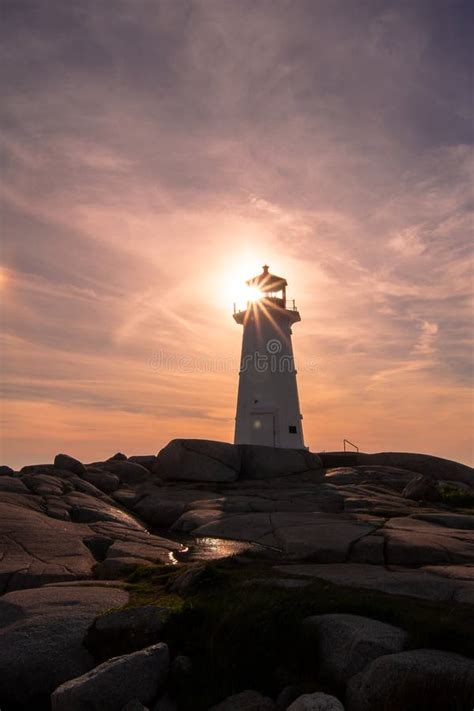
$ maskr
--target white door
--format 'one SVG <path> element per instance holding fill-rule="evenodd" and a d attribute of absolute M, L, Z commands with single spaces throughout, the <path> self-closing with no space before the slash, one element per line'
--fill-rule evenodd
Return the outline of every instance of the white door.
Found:
<path fill-rule="evenodd" d="M 252 444 L 256 444 L 274 447 L 275 445 L 275 418 L 273 413 L 251 413 L 251 428 L 250 439 Z"/>

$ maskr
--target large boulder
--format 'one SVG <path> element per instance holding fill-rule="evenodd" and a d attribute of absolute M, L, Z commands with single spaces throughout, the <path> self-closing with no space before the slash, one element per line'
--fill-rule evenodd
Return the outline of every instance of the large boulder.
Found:
<path fill-rule="evenodd" d="M 167 498 L 159 494 L 152 494 L 142 497 L 134 507 L 134 510 L 141 519 L 157 528 L 167 528 L 173 525 L 183 513 L 187 505 L 186 498 L 183 492 L 183 497 L 176 497 L 172 499 Z"/>
<path fill-rule="evenodd" d="M 195 502 L 204 498 L 212 501 L 220 497 L 219 495 L 210 491 L 191 489 L 187 487 L 164 487 L 149 494 L 142 495 L 138 501 L 127 505 L 133 508 L 137 515 L 146 522 L 157 528 L 167 528 L 173 525 L 180 517 L 187 508 L 193 508 Z"/>
<path fill-rule="evenodd" d="M 150 473 L 148 469 L 137 463 L 126 460 L 109 460 L 102 464 L 96 464 L 93 468 L 101 468 L 108 472 L 116 475 L 122 484 L 129 485 L 133 485 L 142 483 L 150 479 Z"/>
<path fill-rule="evenodd" d="M 70 470 L 64 469 L 60 469 L 53 464 L 34 464 L 32 465 L 26 465 L 22 467 L 19 473 L 21 477 L 26 474 L 34 474 L 32 475 L 43 474 L 65 478 L 69 478 L 74 476 L 74 472 Z"/>
<path fill-rule="evenodd" d="M 240 693 L 230 696 L 220 703 L 212 707 L 209 711 L 274 711 L 275 705 L 272 699 L 268 698 L 253 690 L 247 690 Z"/>
<path fill-rule="evenodd" d="M 437 481 L 434 477 L 421 474 L 413 479 L 407 484 L 402 493 L 402 497 L 418 501 L 434 502 L 439 501 L 441 497 L 437 485 Z"/>
<path fill-rule="evenodd" d="M 29 490 L 26 486 L 21 479 L 10 476 L 2 476 L 0 479 L 0 492 L 5 492 L 17 494 L 28 494 Z"/>
<path fill-rule="evenodd" d="M 74 473 L 80 475 L 84 473 L 86 469 L 84 465 L 78 460 L 68 455 L 64 454 L 58 454 L 55 458 L 54 463 L 54 467 L 57 469 L 69 471 Z"/>
<path fill-rule="evenodd" d="M 413 709 L 420 711 L 465 711 L 474 707 L 474 664 L 472 660 L 458 654 L 430 649 L 419 649 L 380 657 L 374 661 L 362 672 L 352 678 L 348 686 L 346 700 L 348 711 L 402 711 Z"/>
<path fill-rule="evenodd" d="M 431 476 L 438 480 L 447 480 L 464 482 L 472 486 L 474 485 L 474 472 L 473 468 L 458 462 L 424 454 L 414 453 L 390 452 L 384 452 L 371 454 L 357 453 L 357 464 L 362 465 L 367 464 L 371 464 L 394 467 L 410 470 L 410 471 Z"/>
<path fill-rule="evenodd" d="M 314 643 L 315 655 L 315 661 L 319 670 L 333 682 L 344 687 L 350 678 L 361 671 L 372 661 L 382 655 L 400 652 L 405 648 L 408 638 L 407 632 L 397 627 L 365 617 L 349 614 L 324 614 L 306 618 L 304 622 L 304 628 L 310 644 Z"/>
<path fill-rule="evenodd" d="M 207 440 L 179 439 L 174 439 L 159 452 L 155 469 L 156 473 L 165 480 L 201 481 L 214 482 L 231 482 L 237 479 L 240 471 L 241 463 L 241 457 L 239 449 L 233 445 L 221 442 Z"/>
<path fill-rule="evenodd" d="M 0 468 L 0 476 L 6 475 L 9 476 L 13 475 L 15 473 L 13 469 L 10 467 L 6 465 L 1 465 Z"/>
<path fill-rule="evenodd" d="M 305 450 L 277 448 L 254 445 L 233 445 L 227 443 L 207 440 L 175 439 L 159 452 L 156 462 L 152 468 L 153 472 L 165 480 L 201 481 L 216 482 L 232 482 L 238 479 L 260 480 L 310 472 L 314 474 L 313 481 L 320 479 L 324 474 L 320 457 Z"/>
<path fill-rule="evenodd" d="M 344 711 L 344 708 L 341 702 L 335 697 L 321 692 L 310 694 L 305 694 L 299 697 L 288 707 L 287 711 Z"/>
<path fill-rule="evenodd" d="M 315 480 L 322 479 L 324 475 L 322 462 L 319 456 L 306 450 L 276 448 L 257 445 L 239 445 L 242 456 L 241 478 L 248 479 L 264 479 L 301 473 L 310 471 L 315 473 Z"/>
<path fill-rule="evenodd" d="M 155 470 L 157 459 L 157 455 L 133 455 L 128 458 L 128 461 L 132 462 L 137 463 L 149 470 L 152 474 Z"/>
<path fill-rule="evenodd" d="M 22 476 L 22 481 L 28 488 L 31 492 L 39 496 L 60 496 L 66 492 L 73 490 L 73 486 L 70 482 L 70 480 L 47 474 L 27 474 Z"/>
<path fill-rule="evenodd" d="M 169 654 L 167 644 L 160 643 L 128 655 L 116 657 L 105 662 L 84 675 L 67 682 L 55 690 L 51 697 L 51 711 L 116 711 L 135 699 L 146 705 L 152 701 L 165 682 L 169 666 Z"/>
<path fill-rule="evenodd" d="M 119 489 L 121 483 L 119 477 L 115 474 L 108 472 L 90 468 L 83 474 L 83 478 L 100 490 L 105 493 L 112 493 Z"/>
<path fill-rule="evenodd" d="M 20 708 L 33 708 L 32 701 L 49 695 L 58 685 L 89 670 L 94 664 L 94 659 L 82 644 L 85 633 L 96 616 L 111 607 L 125 605 L 128 600 L 128 593 L 117 588 L 92 586 L 49 586 L 38 589 L 24 590 L 8 593 L 0 599 L 0 707 L 11 705 Z"/>

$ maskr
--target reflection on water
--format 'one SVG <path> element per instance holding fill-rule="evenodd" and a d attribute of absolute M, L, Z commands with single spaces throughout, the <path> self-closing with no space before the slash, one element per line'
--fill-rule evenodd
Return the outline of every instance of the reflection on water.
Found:
<path fill-rule="evenodd" d="M 221 559 L 227 557 L 244 553 L 256 547 L 253 543 L 207 537 L 198 537 L 189 542 L 186 548 L 182 551 L 175 552 L 174 555 L 177 561 L 205 561 Z"/>
<path fill-rule="evenodd" d="M 169 559 L 171 564 L 176 566 L 179 562 L 179 557 L 181 556 L 185 556 L 188 551 L 189 551 L 189 547 L 185 546 L 187 547 L 183 547 L 180 551 L 170 551 L 168 554 Z"/>
<path fill-rule="evenodd" d="M 182 562 L 188 562 L 209 561 L 221 559 L 232 556 L 245 554 L 249 554 L 257 556 L 265 556 L 276 550 L 269 547 L 250 542 L 234 540 L 223 539 L 212 537 L 198 537 L 194 538 L 188 535 L 169 531 L 162 529 L 151 529 L 151 533 L 174 541 L 181 544 L 182 548 L 180 550 L 170 551 L 168 555 L 171 565 L 176 565 Z"/>

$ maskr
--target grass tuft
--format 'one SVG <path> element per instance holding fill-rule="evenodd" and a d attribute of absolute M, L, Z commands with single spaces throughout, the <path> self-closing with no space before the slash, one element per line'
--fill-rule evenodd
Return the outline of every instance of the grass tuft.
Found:
<path fill-rule="evenodd" d="M 458 508 L 465 508 L 474 507 L 474 495 L 471 494 L 463 489 L 457 487 L 453 484 L 446 483 L 439 486 L 438 488 L 442 502 L 451 507 Z"/>

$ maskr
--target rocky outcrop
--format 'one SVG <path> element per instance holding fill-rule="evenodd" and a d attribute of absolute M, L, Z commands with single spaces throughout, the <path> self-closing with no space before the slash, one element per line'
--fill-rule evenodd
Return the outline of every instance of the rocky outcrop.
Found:
<path fill-rule="evenodd" d="M 16 504 L 20 502 L 13 503 L 0 502 L 0 539 L 3 556 L 0 562 L 0 583 L 2 591 L 23 588 L 36 587 L 45 583 L 90 578 L 95 561 L 89 549 L 83 544 L 82 539 L 86 534 L 86 529 L 66 521 L 60 521 L 47 516 L 39 510 Z"/>
<path fill-rule="evenodd" d="M 382 622 L 365 617 L 348 614 L 325 614 L 307 618 L 304 622 L 304 629 L 310 643 L 314 645 L 315 662 L 323 674 L 339 686 L 344 687 L 351 677 L 363 670 L 370 662 L 382 655 L 400 652 L 405 648 L 409 637 L 404 630 Z"/>
<path fill-rule="evenodd" d="M 156 455 L 134 455 L 129 457 L 128 461 L 132 462 L 137 463 L 149 470 L 150 473 L 154 473 L 155 469 L 156 469 L 157 457 Z"/>
<path fill-rule="evenodd" d="M 303 450 L 279 449 L 255 445 L 232 445 L 227 443 L 204 440 L 189 440 L 175 439 L 159 452 L 154 471 L 165 480 L 201 481 L 208 482 L 231 482 L 241 479 L 261 480 L 308 472 L 312 472 L 315 480 L 323 478 L 322 463 L 318 455 Z"/>
<path fill-rule="evenodd" d="M 275 711 L 275 705 L 271 698 L 266 697 L 255 691 L 247 690 L 229 697 L 220 703 L 212 707 L 209 711 Z"/>
<path fill-rule="evenodd" d="M 85 472 L 85 466 L 78 460 L 68 455 L 64 454 L 57 454 L 54 461 L 54 466 L 56 469 L 69 471 L 76 474 L 80 475 Z"/>
<path fill-rule="evenodd" d="M 209 491 L 197 489 L 191 489 L 187 487 L 183 489 L 170 488 L 166 487 L 144 494 L 133 506 L 134 510 L 140 518 L 155 527 L 162 528 L 167 528 L 172 526 L 180 517 L 187 508 L 193 508 L 196 502 L 204 498 L 218 498 L 218 494 Z"/>
<path fill-rule="evenodd" d="M 347 699 L 347 711 L 378 711 L 382 708 L 386 711 L 399 711 L 406 709 L 417 709 L 421 711 L 464 711 L 474 707 L 474 661 L 460 655 L 436 650 L 419 649 L 380 657 L 373 662 L 361 673 L 353 677 L 348 686 Z"/>
<path fill-rule="evenodd" d="M 182 548 L 180 544 L 149 534 L 142 523 L 121 504 L 113 499 L 87 479 L 91 479 L 103 489 L 115 488 L 120 477 L 103 470 L 85 468 L 81 476 L 71 471 L 59 469 L 52 465 L 37 465 L 30 467 L 24 467 L 18 475 L 0 477 L 0 540 L 2 555 L 0 559 L 0 592 L 43 585 L 48 583 L 88 579 L 94 576 L 109 579 L 128 574 L 138 566 L 159 562 L 169 563 L 171 553 Z M 68 457 L 57 458 L 60 464 L 79 470 L 76 459 L 70 465 Z M 128 488 L 133 503 L 143 499 L 145 495 Z M 147 482 L 134 485 L 154 488 L 150 473 L 145 469 Z M 139 468 L 141 477 L 143 468 L 138 464 L 117 460 L 115 464 Z"/>
<path fill-rule="evenodd" d="M 127 485 L 134 485 L 142 483 L 150 479 L 150 472 L 140 464 L 127 460 L 110 460 L 104 463 L 99 463 L 95 464 L 94 469 L 100 468 L 117 476 L 121 483 Z"/>
<path fill-rule="evenodd" d="M 241 466 L 241 455 L 237 447 L 227 443 L 204 440 L 192 440 L 174 439 L 159 452 L 156 467 L 157 474 L 165 480 L 174 480 L 216 482 L 231 482 L 237 480 Z"/>
<path fill-rule="evenodd" d="M 384 526 L 382 532 L 385 538 L 385 552 L 387 564 L 408 567 L 419 567 L 432 564 L 445 564 L 443 565 L 470 563 L 474 562 L 474 531 L 452 528 L 446 528 L 430 522 L 409 517 L 391 518 Z"/>
<path fill-rule="evenodd" d="M 474 485 L 474 470 L 470 467 L 461 463 L 446 459 L 423 454 L 395 452 L 384 452 L 371 454 L 357 453 L 357 465 L 377 465 L 393 467 L 409 470 L 416 473 L 433 477 L 438 480 L 444 480 L 464 482 L 472 486 Z"/>
<path fill-rule="evenodd" d="M 14 493 L 23 494 L 28 493 L 28 489 L 23 482 L 19 479 L 15 478 L 11 476 L 2 476 L 0 479 L 0 492 Z"/>
<path fill-rule="evenodd" d="M 344 708 L 341 702 L 335 697 L 321 692 L 310 694 L 305 694 L 299 697 L 288 707 L 287 711 L 344 711 Z"/>
<path fill-rule="evenodd" d="M 437 485 L 437 481 L 434 477 L 425 475 L 418 475 L 407 484 L 402 493 L 405 498 L 421 501 L 435 502 L 441 499 L 440 493 Z"/>
<path fill-rule="evenodd" d="M 11 705 L 26 708 L 36 699 L 48 696 L 58 685 L 87 671 L 94 666 L 94 659 L 82 644 L 86 631 L 96 616 L 111 607 L 125 605 L 128 600 L 128 594 L 120 588 L 92 586 L 54 586 L 31 590 L 21 590 L 6 594 L 0 600 L 0 707 Z"/>
<path fill-rule="evenodd" d="M 198 440 L 174 440 L 156 456 L 118 457 L 87 465 L 60 454 L 54 464 L 26 466 L 20 472 L 4 471 L 0 479 L 0 582 L 2 591 L 11 591 L 0 602 L 0 623 L 6 651 L 24 646 L 26 652 L 0 655 L 0 689 L 6 675 L 7 701 L 0 697 L 0 706 L 43 704 L 55 685 L 65 687 L 55 693 L 56 708 L 88 708 L 91 700 L 107 710 L 109 688 L 122 688 L 118 697 L 110 696 L 117 710 L 130 705 L 155 711 L 176 711 L 181 689 L 193 695 L 203 659 L 182 657 L 191 647 L 176 644 L 176 617 L 166 622 L 168 613 L 156 605 L 176 604 L 176 595 L 185 598 L 206 595 L 216 570 L 202 563 L 209 558 L 233 556 L 222 568 L 218 565 L 216 582 L 225 588 L 238 569 L 231 595 L 270 595 L 276 599 L 311 594 L 311 585 L 346 605 L 349 588 L 357 602 L 369 589 L 382 617 L 381 600 L 402 606 L 401 597 L 418 599 L 413 607 L 439 608 L 474 605 L 474 523 L 468 507 L 459 510 L 430 494 L 431 488 L 443 490 L 444 482 L 466 475 L 467 468 L 435 458 L 433 476 L 428 469 L 434 459 L 421 455 L 376 455 L 372 462 L 363 455 L 340 459 L 343 465 L 324 471 L 321 465 L 333 461 L 301 450 L 279 450 Z M 314 630 L 306 662 L 336 690 L 350 685 L 352 702 L 370 708 L 389 708 L 382 688 L 372 698 L 368 690 L 384 672 L 402 687 L 405 676 L 416 690 L 431 678 L 424 656 L 409 658 L 421 676 L 415 678 L 402 651 L 407 640 L 404 631 L 382 622 L 341 612 L 354 610 L 352 603 L 336 614 L 315 616 L 305 624 Z M 130 656 L 165 640 L 167 634 L 176 656 L 166 683 L 141 696 L 126 674 Z M 277 688 L 290 683 L 278 698 L 277 709 L 285 709 L 293 702 L 305 709 L 340 703 L 319 693 L 301 694 L 324 686 L 304 686 L 283 663 L 275 668 Z M 225 699 L 217 708 L 271 709 L 275 702 L 252 690 Z M 154 605 L 113 610 L 128 599 L 124 586 Z M 374 676 L 373 666 L 392 658 L 397 663 Z M 447 635 L 447 645 L 469 650 L 469 643 Z M 473 489 L 467 482 L 458 482 L 468 501 Z M 394 695 L 404 709 L 413 707 L 407 697 Z M 190 549 L 172 539 L 185 533 Z M 227 690 L 246 688 L 242 679 L 234 686 L 222 686 Z M 95 664 L 107 660 L 108 665 L 88 674 Z M 461 679 L 449 660 L 453 680 Z M 183 560 L 195 564 L 179 570 Z M 116 682 L 121 667 L 123 680 Z"/>
<path fill-rule="evenodd" d="M 128 655 L 116 657 L 98 666 L 89 672 L 58 687 L 51 696 L 51 711 L 117 711 L 134 699 L 144 704 L 150 704 L 166 680 L 169 664 L 169 654 L 167 645 L 160 643 Z"/>
<path fill-rule="evenodd" d="M 120 488 L 121 482 L 117 475 L 107 471 L 95 470 L 92 468 L 88 468 L 83 475 L 84 480 L 92 484 L 103 492 L 109 494 L 114 492 Z"/>
<path fill-rule="evenodd" d="M 9 476 L 14 474 L 14 470 L 10 467 L 5 465 L 1 465 L 0 468 L 0 476 L 4 476 L 5 475 Z"/>
<path fill-rule="evenodd" d="M 283 449 L 254 445 L 238 445 L 241 455 L 241 467 L 240 476 L 244 479 L 264 479 L 308 472 L 314 473 L 314 481 L 322 479 L 324 475 L 322 470 L 323 466 L 319 456 L 305 450 Z"/>

